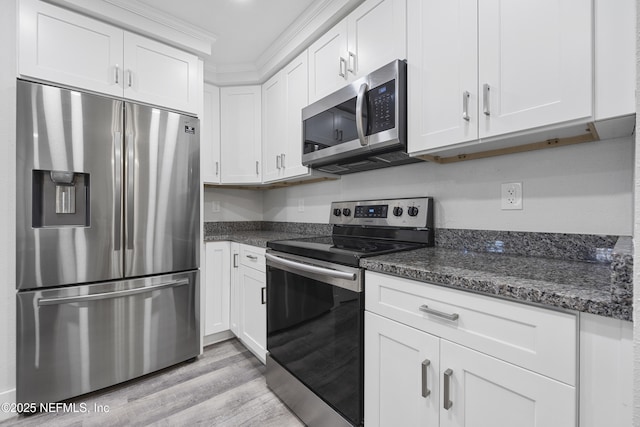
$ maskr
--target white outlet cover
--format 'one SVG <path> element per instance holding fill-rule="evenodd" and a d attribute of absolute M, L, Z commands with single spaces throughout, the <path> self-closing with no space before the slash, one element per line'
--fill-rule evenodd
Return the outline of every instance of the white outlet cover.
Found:
<path fill-rule="evenodd" d="M 510 183 L 505 183 L 501 184 L 501 210 L 523 210 L 523 205 L 522 201 L 523 197 L 522 187 L 522 183 L 518 182 L 514 182 Z"/>
<path fill-rule="evenodd" d="M 300 198 L 299 200 L 298 198 L 298 212 L 304 212 L 304 198 Z"/>
<path fill-rule="evenodd" d="M 221 207 L 220 205 L 220 201 L 213 201 L 211 206 L 212 210 L 213 213 L 217 213 L 220 212 Z"/>

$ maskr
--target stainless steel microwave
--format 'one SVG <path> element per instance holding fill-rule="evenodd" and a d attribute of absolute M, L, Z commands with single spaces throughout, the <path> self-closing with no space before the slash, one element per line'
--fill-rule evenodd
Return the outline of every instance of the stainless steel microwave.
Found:
<path fill-rule="evenodd" d="M 303 130 L 303 145 L 302 164 L 330 173 L 343 174 L 374 169 L 419 161 L 407 155 L 406 149 L 407 106 L 406 62 L 399 60 L 395 60 L 370 74 L 304 108 L 302 112 Z"/>

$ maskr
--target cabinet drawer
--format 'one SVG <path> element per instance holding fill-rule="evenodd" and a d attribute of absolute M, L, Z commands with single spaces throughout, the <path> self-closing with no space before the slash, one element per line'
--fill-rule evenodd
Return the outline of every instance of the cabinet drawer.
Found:
<path fill-rule="evenodd" d="M 367 310 L 525 368 L 575 386 L 577 363 L 577 320 L 575 315 L 536 307 L 417 281 L 366 271 L 365 302 Z M 457 316 L 456 320 L 448 320 L 438 313 Z"/>
<path fill-rule="evenodd" d="M 266 249 L 257 247 L 245 245 L 240 245 L 240 263 L 245 266 L 264 272 L 266 271 L 265 250 Z"/>

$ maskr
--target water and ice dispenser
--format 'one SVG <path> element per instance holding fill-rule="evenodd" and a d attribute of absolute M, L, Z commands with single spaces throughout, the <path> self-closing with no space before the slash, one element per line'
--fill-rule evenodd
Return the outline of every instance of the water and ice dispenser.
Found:
<path fill-rule="evenodd" d="M 74 226 L 87 227 L 90 221 L 89 195 L 90 185 L 89 174 L 70 171 L 33 170 L 32 213 L 32 224 L 33 228 Z"/>

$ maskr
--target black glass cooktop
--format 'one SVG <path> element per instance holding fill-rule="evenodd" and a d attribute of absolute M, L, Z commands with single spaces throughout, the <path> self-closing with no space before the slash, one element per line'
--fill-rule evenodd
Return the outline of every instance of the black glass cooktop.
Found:
<path fill-rule="evenodd" d="M 357 267 L 361 258 L 408 250 L 426 246 L 425 244 L 393 241 L 360 237 L 330 236 L 315 237 L 275 241 L 268 242 L 267 246 L 277 251 L 305 257 Z"/>

